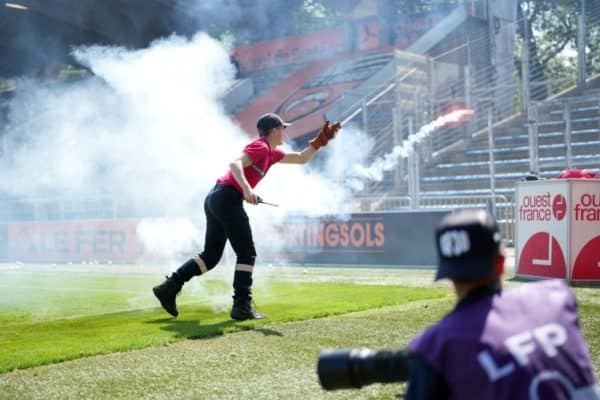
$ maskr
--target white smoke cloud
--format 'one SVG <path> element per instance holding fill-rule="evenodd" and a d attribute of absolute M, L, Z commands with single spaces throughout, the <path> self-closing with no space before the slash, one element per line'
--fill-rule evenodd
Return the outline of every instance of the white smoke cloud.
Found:
<path fill-rule="evenodd" d="M 171 259 L 175 259 L 181 254 L 198 245 L 195 239 L 201 237 L 198 227 L 188 219 L 184 218 L 155 218 L 153 219 L 144 219 L 139 222 L 136 228 L 136 235 L 144 245 L 146 250 L 151 254 L 156 254 L 169 257 Z"/>
<path fill-rule="evenodd" d="M 0 160 L 0 179 L 12 195 L 27 198 L 68 197 L 114 198 L 119 217 L 144 217 L 137 227 L 137 234 L 147 250 L 169 258 L 164 268 L 173 270 L 193 254 L 201 252 L 204 239 L 203 199 L 218 178 L 226 172 L 229 161 L 236 157 L 255 133 L 244 133 L 224 111 L 220 98 L 234 81 L 235 71 L 230 62 L 228 45 L 200 33 L 189 39 L 175 36 L 158 40 L 145 49 L 131 50 L 119 47 L 84 47 L 76 49 L 74 56 L 94 73 L 94 77 L 56 87 L 42 86 L 33 80 L 21 79 L 17 93 L 9 106 L 9 121 L 14 129 L 9 130 L 10 156 Z M 405 157 L 413 144 L 404 144 L 370 165 L 368 157 L 376 140 L 358 130 L 346 125 L 323 151 L 323 167 L 319 170 L 312 165 L 275 165 L 255 190 L 262 198 L 280 207 L 245 205 L 250 218 L 260 263 L 263 249 L 282 242 L 275 228 L 289 215 L 349 214 L 348 201 L 352 194 L 361 191 L 368 180 L 376 179 L 383 171 L 393 168 L 399 157 Z M 204 280 L 192 280 L 188 291 L 200 297 L 216 310 L 222 311 L 230 305 L 230 291 L 235 257 L 229 245 L 219 266 L 210 272 L 208 279 L 223 280 L 223 292 L 214 292 Z M 269 268 L 257 268 L 255 283 L 262 285 L 261 275 L 269 273 Z"/>
<path fill-rule="evenodd" d="M 190 40 L 174 37 L 157 41 L 148 49 L 131 51 L 118 47 L 90 47 L 77 49 L 74 56 L 92 70 L 99 79 L 89 79 L 56 89 L 41 89 L 30 81 L 11 104 L 9 118 L 25 113 L 34 114 L 33 122 L 12 133 L 11 141 L 24 144 L 12 148 L 12 161 L 8 168 L 4 168 L 1 177 L 15 195 L 42 196 L 52 192 L 75 195 L 105 193 L 149 206 L 161 205 L 168 212 L 177 212 L 185 209 L 186 204 L 206 189 L 226 163 L 222 158 L 229 145 L 239 145 L 244 139 L 238 128 L 224 114 L 217 99 L 233 79 L 234 71 L 225 48 L 205 34 L 199 34 Z"/>
<path fill-rule="evenodd" d="M 368 163 L 368 156 L 375 144 L 375 139 L 353 126 L 347 126 L 341 131 L 338 138 L 331 143 L 330 148 L 331 151 L 326 164 L 326 169 L 329 175 L 334 181 L 343 183 L 343 186 L 354 192 L 359 192 L 364 189 L 366 179 L 358 174 L 354 173 L 354 169 L 358 166 L 362 166 Z"/>
<path fill-rule="evenodd" d="M 156 41 L 146 49 L 130 50 L 120 47 L 91 46 L 75 49 L 74 56 L 94 73 L 94 77 L 56 87 L 43 86 L 32 80 L 23 79 L 10 108 L 11 125 L 17 127 L 9 132 L 11 156 L 1 161 L 0 177 L 13 196 L 26 198 L 71 197 L 75 198 L 104 196 L 115 199 L 118 215 L 148 217 L 137 228 L 146 249 L 175 258 L 171 267 L 177 267 L 183 251 L 202 252 L 204 222 L 203 199 L 218 178 L 226 172 L 229 161 L 237 156 L 255 133 L 245 134 L 225 113 L 219 98 L 234 81 L 235 71 L 230 62 L 228 46 L 200 32 L 190 39 L 174 36 Z M 264 239 L 261 232 L 268 232 L 289 213 L 319 214 L 340 212 L 345 206 L 346 193 L 343 186 L 305 165 L 275 165 L 256 190 L 266 200 L 278 203 L 281 207 L 247 206 L 258 246 Z"/>
<path fill-rule="evenodd" d="M 9 117 L 15 129 L 10 131 L 11 157 L 1 160 L 0 178 L 13 195 L 26 197 L 71 196 L 107 196 L 132 208 L 121 212 L 125 217 L 130 210 L 138 217 L 172 217 L 172 226 L 165 219 L 146 219 L 137 229 L 146 247 L 175 258 L 187 249 L 196 253 L 203 242 L 203 199 L 218 178 L 226 172 L 228 162 L 238 155 L 250 138 L 225 114 L 220 98 L 234 81 L 235 71 L 230 62 L 228 45 L 200 33 L 189 39 L 175 36 L 158 40 L 145 49 L 131 50 L 120 47 L 84 47 L 76 49 L 74 56 L 94 73 L 94 77 L 56 87 L 44 87 L 31 80 L 22 79 L 17 95 L 11 103 Z M 309 165 L 275 165 L 256 189 L 262 198 L 280 207 L 247 205 L 258 248 L 273 236 L 273 227 L 290 214 L 343 214 L 349 212 L 347 202 L 352 193 L 360 191 L 368 180 L 378 179 L 411 151 L 413 145 L 431 132 L 428 127 L 369 166 L 367 157 L 374 145 L 374 139 L 347 125 L 324 151 L 326 158 L 321 172 Z"/>

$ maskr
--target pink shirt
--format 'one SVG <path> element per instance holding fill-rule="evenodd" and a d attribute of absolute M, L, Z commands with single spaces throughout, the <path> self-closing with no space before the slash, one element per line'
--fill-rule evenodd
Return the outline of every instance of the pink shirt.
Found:
<path fill-rule="evenodd" d="M 251 142 L 244 148 L 243 152 L 247 154 L 252 159 L 253 164 L 245 168 L 243 172 L 250 185 L 253 189 L 266 174 L 270 167 L 281 160 L 285 156 L 285 152 L 276 148 L 272 150 L 266 138 L 259 138 Z M 218 179 L 216 182 L 233 186 L 242 194 L 243 191 L 235 179 L 231 171 L 227 171 L 227 173 Z"/>

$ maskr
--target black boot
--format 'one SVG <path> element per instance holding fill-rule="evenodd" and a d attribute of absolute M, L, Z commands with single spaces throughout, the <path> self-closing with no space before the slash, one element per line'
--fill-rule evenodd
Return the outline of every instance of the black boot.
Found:
<path fill-rule="evenodd" d="M 251 299 L 252 273 L 248 271 L 236 270 L 234 276 L 234 294 L 233 298 L 234 300 L 232 309 L 230 314 L 231 318 L 236 320 L 263 319 L 267 317 L 266 315 L 259 312 L 253 308 Z"/>
<path fill-rule="evenodd" d="M 234 301 L 232 309 L 230 314 L 231 318 L 237 320 L 241 321 L 251 319 L 263 319 L 268 316 L 260 312 L 253 308 L 251 299 L 250 297 L 240 298 L 236 298 L 234 295 Z"/>
<path fill-rule="evenodd" d="M 162 283 L 154 287 L 153 288 L 153 292 L 160 302 L 163 308 L 170 314 L 175 317 L 179 316 L 176 303 L 176 297 L 180 291 L 183 285 L 180 281 L 175 278 L 174 274 L 170 277 L 166 277 L 166 280 Z"/>
<path fill-rule="evenodd" d="M 153 292 L 160 302 L 163 308 L 170 314 L 175 317 L 179 314 L 178 313 L 176 302 L 176 297 L 181 290 L 183 284 L 195 276 L 200 274 L 200 270 L 196 262 L 192 259 L 190 259 L 176 270 L 170 277 L 166 277 L 165 281 L 159 285 L 153 287 Z"/>

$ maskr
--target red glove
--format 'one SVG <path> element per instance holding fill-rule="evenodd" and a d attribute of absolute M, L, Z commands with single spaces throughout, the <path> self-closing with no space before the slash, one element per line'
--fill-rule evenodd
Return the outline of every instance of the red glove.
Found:
<path fill-rule="evenodd" d="M 341 124 L 338 122 L 330 126 L 329 121 L 325 121 L 325 122 L 321 130 L 317 136 L 309 141 L 309 144 L 316 150 L 326 145 L 330 140 L 334 138 L 337 133 L 341 128 Z"/>

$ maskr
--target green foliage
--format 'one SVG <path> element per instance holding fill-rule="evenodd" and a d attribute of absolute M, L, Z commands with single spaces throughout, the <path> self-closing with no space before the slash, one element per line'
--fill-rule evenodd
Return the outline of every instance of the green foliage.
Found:
<path fill-rule="evenodd" d="M 596 74 L 600 73 L 600 2 L 588 0 L 586 4 L 586 13 L 587 33 L 586 44 L 587 48 L 586 67 L 587 74 Z"/>
<path fill-rule="evenodd" d="M 293 11 L 292 15 L 293 33 L 300 33 L 323 29 L 330 28 L 342 24 L 344 20 L 343 13 L 339 10 L 334 8 L 328 7 L 322 2 L 315 0 L 304 0 L 304 2 Z"/>
<path fill-rule="evenodd" d="M 406 15 L 425 12 L 428 12 L 446 8 L 456 6 L 458 1 L 454 0 L 442 0 L 431 2 L 433 1 L 417 0 L 391 0 L 394 8 L 398 14 Z"/>
<path fill-rule="evenodd" d="M 528 19 L 533 31 L 533 38 L 536 42 L 536 46 L 538 50 L 541 64 L 545 64 L 562 52 L 566 48 L 576 49 L 577 29 L 577 16 L 579 13 L 579 0 L 573 0 L 562 2 L 557 6 L 553 0 L 540 1 L 526 1 L 528 12 Z"/>
<path fill-rule="evenodd" d="M 529 46 L 531 80 L 535 82 L 552 81 L 553 85 L 550 92 L 539 88 L 532 90 L 534 99 L 542 99 L 575 83 L 577 76 L 577 43 L 578 17 L 581 13 L 581 0 L 527 0 L 519 2 L 518 15 L 519 23 L 517 32 L 523 41 L 526 35 L 522 21 L 526 18 L 528 31 L 527 35 Z M 593 73 L 597 68 L 593 67 L 600 60 L 598 52 L 598 39 L 600 35 L 600 21 L 594 21 L 592 12 L 600 13 L 592 6 L 593 2 L 587 2 L 591 8 L 586 14 L 587 24 L 587 36 L 586 40 L 588 64 L 587 73 Z"/>

